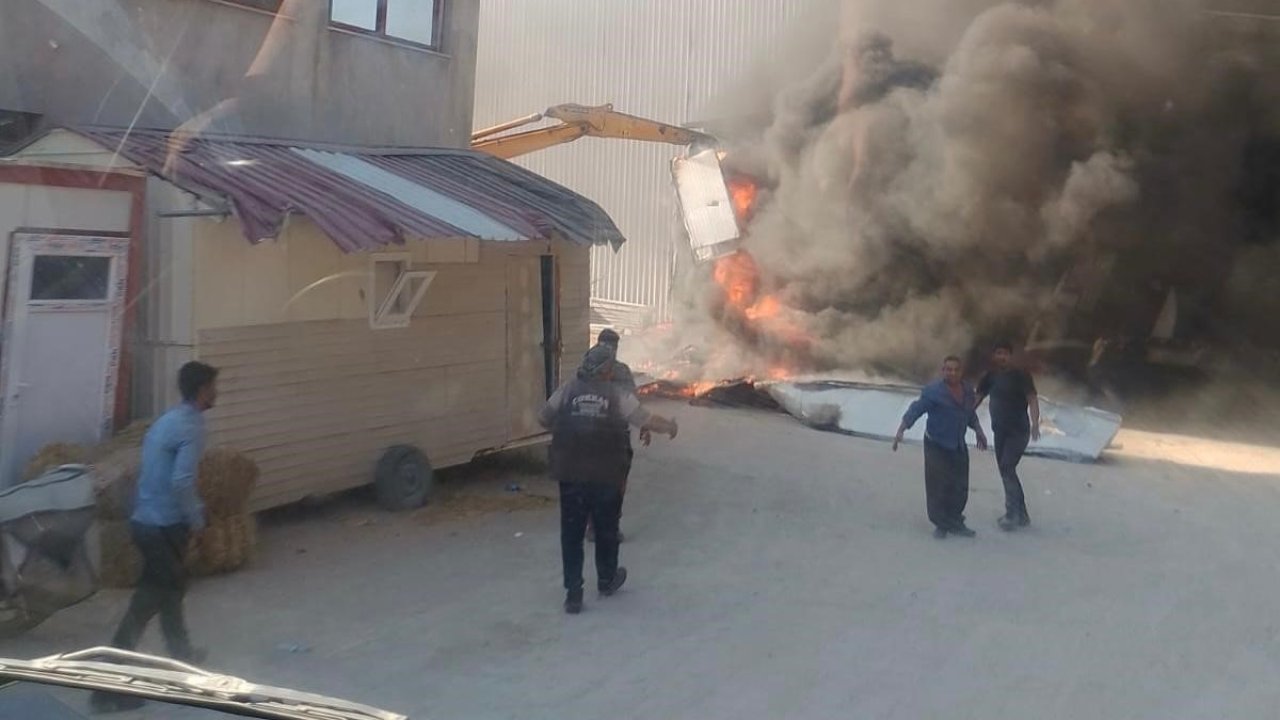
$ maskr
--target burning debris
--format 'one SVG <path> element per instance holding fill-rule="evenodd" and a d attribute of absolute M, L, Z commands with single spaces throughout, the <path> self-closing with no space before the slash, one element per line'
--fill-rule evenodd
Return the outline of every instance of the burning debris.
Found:
<path fill-rule="evenodd" d="M 641 386 L 637 392 L 642 397 L 656 397 L 677 400 L 688 400 L 691 405 L 726 407 L 749 408 L 776 411 L 782 408 L 769 393 L 766 385 L 758 385 L 756 381 L 749 378 L 716 382 L 708 381 L 700 381 L 688 384 L 670 380 L 658 380 Z"/>
<path fill-rule="evenodd" d="M 726 186 L 743 233 L 736 252 L 719 256 L 684 283 L 677 344 L 705 348 L 695 380 L 855 370 L 915 381 L 932 374 L 940 357 L 1008 337 L 1032 340 L 1043 349 L 1092 348 L 1099 337 L 1118 338 L 1148 361 L 1155 343 L 1268 335 L 1252 305 L 1280 305 L 1280 292 L 1232 292 L 1231 279 L 1242 275 L 1238 257 L 1251 241 L 1250 266 L 1261 256 L 1279 271 L 1280 178 L 1254 167 L 1280 144 L 1280 102 L 1262 60 L 1246 46 L 1212 39 L 1197 3 L 1188 1 L 1043 0 L 1036 2 L 846 1 L 843 26 L 828 37 L 836 51 L 803 81 L 775 89 L 764 122 L 747 122 L 722 137 Z M 942 26 L 964 28 L 959 35 L 938 31 Z"/>

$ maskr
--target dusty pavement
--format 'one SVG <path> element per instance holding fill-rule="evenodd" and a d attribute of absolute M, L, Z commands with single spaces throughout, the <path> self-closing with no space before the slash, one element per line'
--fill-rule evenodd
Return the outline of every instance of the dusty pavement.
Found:
<path fill-rule="evenodd" d="M 622 554 L 633 575 L 625 591 L 573 618 L 561 614 L 555 505 L 533 499 L 514 512 L 389 516 L 355 500 L 299 512 L 264 529 L 261 558 L 249 572 L 200 583 L 188 607 L 194 631 L 213 648 L 212 667 L 260 681 L 328 693 L 430 718 L 913 718 L 1263 718 L 1280 708 L 1280 617 L 1280 475 L 1275 451 L 1255 449 L 1256 460 L 1233 462 L 1180 441 L 1176 464 L 1140 457 L 1159 454 L 1159 438 L 1132 436 L 1128 453 L 1093 467 L 1030 459 L 1023 464 L 1035 527 L 1009 536 L 993 527 L 1003 501 L 990 455 L 976 459 L 969 517 L 979 538 L 934 540 L 925 519 L 919 448 L 892 454 L 887 445 L 808 430 L 785 416 L 667 405 L 683 421 L 680 439 L 639 453 L 624 525 L 629 537 Z M 2 648 L 2 654 L 24 656 L 92 645 L 107 637 L 125 596 L 105 593 Z"/>

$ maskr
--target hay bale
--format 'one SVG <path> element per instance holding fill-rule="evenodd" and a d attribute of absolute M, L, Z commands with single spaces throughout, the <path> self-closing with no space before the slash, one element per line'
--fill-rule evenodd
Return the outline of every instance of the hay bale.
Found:
<path fill-rule="evenodd" d="M 37 453 L 27 464 L 23 473 L 23 481 L 29 481 L 35 479 L 50 469 L 67 464 L 81 464 L 87 461 L 89 454 L 88 449 L 82 446 L 68 443 L 52 443 L 40 449 Z"/>
<path fill-rule="evenodd" d="M 208 576 L 228 573 L 243 568 L 251 561 L 256 543 L 256 523 L 253 515 L 243 514 L 212 522 L 201 532 L 192 537 L 186 558 L 186 565 L 192 576 Z M 109 588 L 128 588 L 136 586 L 142 572 L 142 559 L 132 540 L 130 525 L 127 521 L 112 521 L 100 520 L 98 524 L 100 555 L 99 581 L 102 586 Z"/>
<path fill-rule="evenodd" d="M 134 421 L 115 434 L 108 443 L 118 447 L 129 446 L 140 446 L 146 434 L 154 420 L 149 418 Z"/>
<path fill-rule="evenodd" d="M 127 588 L 135 586 L 140 578 L 142 567 L 142 559 L 132 541 L 130 526 L 127 521 L 111 520 L 99 520 L 98 525 L 100 552 L 99 579 L 102 586 L 108 588 Z"/>
<path fill-rule="evenodd" d="M 259 469 L 255 462 L 242 453 L 229 448 L 215 448 L 206 452 L 201 460 L 198 471 L 198 490 L 211 519 L 233 518 L 247 513 L 249 501 L 259 476 Z"/>
<path fill-rule="evenodd" d="M 188 569 L 195 575 L 203 576 L 227 573 L 243 568 L 252 558 L 256 539 L 256 523 L 252 515 L 244 513 L 237 515 L 213 520 L 202 532 L 193 537 L 187 558 Z"/>
<path fill-rule="evenodd" d="M 141 460 L 139 449 L 126 447 L 118 449 L 94 462 L 94 489 L 97 508 L 97 517 L 104 520 L 119 521 L 127 521 L 132 512 Z"/>

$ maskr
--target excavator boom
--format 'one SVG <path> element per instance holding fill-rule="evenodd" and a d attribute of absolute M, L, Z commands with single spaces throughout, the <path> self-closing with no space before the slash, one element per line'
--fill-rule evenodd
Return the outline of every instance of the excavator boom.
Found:
<path fill-rule="evenodd" d="M 532 115 L 478 131 L 472 135 L 471 148 L 505 159 L 517 157 L 561 144 L 571 142 L 585 136 L 655 142 L 689 146 L 715 143 L 712 137 L 700 132 L 614 111 L 611 104 L 593 107 L 571 104 L 553 106 L 541 114 Z M 558 124 L 533 130 L 503 134 L 544 119 L 559 120 Z"/>

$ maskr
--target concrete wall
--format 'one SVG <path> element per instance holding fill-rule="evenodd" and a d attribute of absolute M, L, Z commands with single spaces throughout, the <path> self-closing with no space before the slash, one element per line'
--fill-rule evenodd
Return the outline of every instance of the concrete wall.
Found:
<path fill-rule="evenodd" d="M 441 53 L 329 28 L 326 21 L 327 2 L 307 0 L 291 5 L 300 15 L 287 23 L 264 74 L 255 83 L 243 80 L 273 22 L 273 15 L 213 0 L 2 0 L 0 12 L 0 108 L 47 114 L 54 122 L 171 128 L 233 96 L 242 98 L 239 108 L 210 127 L 219 131 L 286 138 L 363 144 L 466 147 L 471 127 L 479 0 L 448 0 Z"/>

